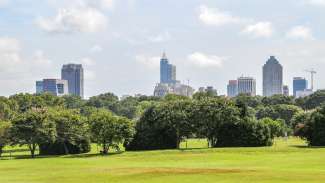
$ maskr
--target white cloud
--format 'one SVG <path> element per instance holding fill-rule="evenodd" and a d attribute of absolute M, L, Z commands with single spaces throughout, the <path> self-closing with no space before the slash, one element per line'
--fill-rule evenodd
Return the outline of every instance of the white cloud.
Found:
<path fill-rule="evenodd" d="M 95 80 L 96 79 L 96 75 L 95 72 L 88 69 L 86 69 L 84 75 L 85 73 L 85 79 L 89 81 L 90 80 Z"/>
<path fill-rule="evenodd" d="M 226 59 L 227 58 L 217 56 L 215 55 L 210 55 L 199 52 L 194 52 L 196 53 L 193 53 L 188 56 L 188 60 L 189 60 L 191 64 L 204 68 L 212 68 L 210 67 L 218 68 L 222 67 L 223 63 Z"/>
<path fill-rule="evenodd" d="M 37 50 L 34 54 L 32 61 L 36 64 L 44 66 L 49 66 L 53 63 L 52 60 L 51 60 L 45 56 L 44 52 L 41 50 Z"/>
<path fill-rule="evenodd" d="M 221 11 L 217 9 L 213 9 L 208 7 L 204 5 L 201 5 L 200 8 L 199 18 L 203 23 L 207 25 L 220 26 L 228 24 L 236 24 L 246 22 L 246 20 L 242 18 L 238 17 L 232 15 L 228 12 Z"/>
<path fill-rule="evenodd" d="M 39 27 L 45 31 L 51 33 L 64 33 L 83 32 L 92 33 L 100 31 L 105 29 L 107 24 L 107 17 L 97 9 L 90 7 L 83 6 L 81 7 L 67 8 L 59 9 L 57 15 L 50 18 L 46 18 L 42 17 L 38 18 L 36 22 Z"/>
<path fill-rule="evenodd" d="M 295 39 L 310 40 L 314 39 L 312 32 L 312 31 L 309 27 L 303 26 L 295 26 L 297 27 L 293 27 L 292 29 L 287 32 L 286 37 L 290 39 Z"/>
<path fill-rule="evenodd" d="M 159 68 L 160 62 L 160 57 L 156 56 L 151 56 L 141 55 L 137 55 L 135 58 L 137 63 L 138 63 L 150 68 Z"/>
<path fill-rule="evenodd" d="M 273 35 L 274 29 L 273 31 L 273 26 L 271 22 L 257 22 L 257 23 L 250 25 L 246 26 L 242 32 L 242 33 L 252 35 L 255 37 L 271 37 Z"/>
<path fill-rule="evenodd" d="M 5 7 L 7 4 L 8 6 L 9 1 L 10 0 L 0 0 L 0 8 Z"/>
<path fill-rule="evenodd" d="M 150 37 L 148 38 L 150 42 L 158 43 L 165 42 L 171 39 L 171 36 L 169 32 L 168 31 L 164 31 L 166 32 L 159 34 L 155 36 Z"/>
<path fill-rule="evenodd" d="M 0 0 L 0 8 L 6 6 L 9 2 L 9 0 Z"/>
<path fill-rule="evenodd" d="M 0 37 L 0 71 L 3 72 L 12 72 L 16 69 L 18 69 L 18 67 L 22 62 L 22 60 L 20 54 L 20 43 L 17 39 L 4 37 Z"/>
<path fill-rule="evenodd" d="M 325 6 L 325 0 L 306 0 L 307 5 L 308 4 L 315 5 Z"/>
<path fill-rule="evenodd" d="M 93 59 L 89 58 L 83 58 L 80 60 L 81 64 L 82 64 L 86 66 L 91 66 L 95 65 L 95 61 Z"/>
<path fill-rule="evenodd" d="M 101 0 L 100 5 L 104 8 L 108 9 L 112 9 L 114 6 L 114 0 Z"/>
<path fill-rule="evenodd" d="M 94 46 L 90 48 L 90 52 L 93 53 L 98 53 L 103 51 L 103 48 L 99 45 L 94 45 Z"/>

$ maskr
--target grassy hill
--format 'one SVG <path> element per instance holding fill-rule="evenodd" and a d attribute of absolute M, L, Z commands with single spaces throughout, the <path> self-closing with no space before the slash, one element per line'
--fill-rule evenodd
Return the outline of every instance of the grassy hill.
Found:
<path fill-rule="evenodd" d="M 95 151 L 88 154 L 74 156 L 44 157 L 39 157 L 36 159 L 30 159 L 25 156 L 29 152 L 15 150 L 19 152 L 12 153 L 12 159 L 7 152 L 0 162 L 0 183 L 113 183 L 150 183 L 172 183 L 176 182 L 183 183 L 213 182 L 232 183 L 250 183 L 255 182 L 264 183 L 271 183 L 292 182 L 296 183 L 305 182 L 311 183 L 316 182 L 323 182 L 325 179 L 325 148 L 307 148 L 304 142 L 298 139 L 292 139 L 286 141 L 282 139 L 278 139 L 273 147 L 257 148 L 233 148 L 207 149 L 205 140 L 192 140 L 187 143 L 187 149 L 179 150 L 152 151 L 144 152 L 130 152 L 111 154 L 107 156 L 103 156 L 97 155 L 97 150 L 96 146 L 92 149 Z M 186 144 L 184 142 L 181 147 L 185 148 Z"/>

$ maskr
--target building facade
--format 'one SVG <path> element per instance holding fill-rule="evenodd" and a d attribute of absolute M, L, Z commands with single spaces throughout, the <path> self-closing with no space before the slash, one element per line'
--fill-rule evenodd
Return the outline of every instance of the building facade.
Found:
<path fill-rule="evenodd" d="M 68 82 L 67 80 L 53 79 L 45 79 L 42 81 L 43 85 L 43 92 L 51 93 L 52 94 L 56 96 L 60 96 L 67 95 L 69 94 L 68 89 Z"/>
<path fill-rule="evenodd" d="M 271 56 L 263 67 L 263 96 L 267 96 L 267 97 L 279 94 L 283 94 L 283 68 L 282 66 L 277 59 L 273 56 Z"/>
<path fill-rule="evenodd" d="M 295 77 L 293 80 L 293 94 L 296 98 L 297 96 L 297 92 L 299 91 L 303 91 L 307 90 L 308 86 L 308 82 L 305 78 L 301 77 Z"/>
<path fill-rule="evenodd" d="M 195 90 L 191 87 L 187 85 L 182 84 L 179 82 L 175 83 L 172 83 L 168 84 L 164 83 L 158 83 L 155 87 L 154 92 L 154 96 L 159 97 L 163 97 L 169 94 L 173 94 L 182 96 L 186 96 L 190 97 L 193 96 Z"/>
<path fill-rule="evenodd" d="M 36 94 L 44 93 L 43 92 L 43 81 L 36 81 Z"/>
<path fill-rule="evenodd" d="M 210 94 L 212 96 L 218 96 L 218 92 L 217 89 L 216 89 L 212 86 L 208 86 L 206 87 L 200 87 L 198 91 L 201 92 Z"/>
<path fill-rule="evenodd" d="M 314 92 L 314 91 L 310 89 L 306 89 L 302 91 L 298 90 L 300 91 L 296 91 L 296 96 L 294 97 L 298 98 L 301 98 L 306 97 L 313 94 Z"/>
<path fill-rule="evenodd" d="M 256 80 L 254 78 L 250 77 L 241 77 L 237 79 L 238 83 L 238 94 L 246 94 L 252 96 L 256 96 Z"/>
<path fill-rule="evenodd" d="M 81 64 L 66 64 L 68 65 L 63 65 L 61 72 L 61 79 L 66 80 L 68 81 L 69 89 L 69 94 L 79 96 L 82 98 L 84 98 L 84 72 L 83 68 Z"/>
<path fill-rule="evenodd" d="M 238 94 L 238 81 L 236 80 L 230 80 L 227 86 L 227 96 L 230 97 L 236 97 Z"/>
<path fill-rule="evenodd" d="M 163 53 L 163 55 L 160 61 L 160 83 L 164 83 L 168 84 L 172 83 L 176 83 L 176 66 L 173 65 L 169 63 L 169 61 L 165 53 Z"/>
<path fill-rule="evenodd" d="M 290 86 L 284 85 L 283 88 L 283 95 L 286 96 L 290 96 L 289 87 Z"/>

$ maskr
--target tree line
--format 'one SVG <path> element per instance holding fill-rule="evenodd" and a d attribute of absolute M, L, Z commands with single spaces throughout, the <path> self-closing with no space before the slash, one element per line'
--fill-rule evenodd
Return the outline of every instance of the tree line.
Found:
<path fill-rule="evenodd" d="M 69 96 L 57 97 L 47 93 L 34 95 L 28 94 L 19 94 L 8 97 L 0 97 L 0 156 L 4 147 L 8 145 L 13 145 L 27 146 L 34 158 L 37 149 L 41 155 L 76 154 L 89 152 L 91 148 L 91 143 L 96 143 L 102 147 L 101 153 L 106 154 L 113 149 L 119 149 L 122 143 L 126 150 L 146 150 L 179 148 L 182 141 L 191 138 L 207 138 L 210 147 L 236 147 L 267 146 L 271 145 L 275 137 L 290 135 L 300 136 L 308 141 L 310 145 L 317 146 L 325 145 L 325 105 L 325 91 L 319 91 L 305 98 L 296 99 L 281 95 L 266 97 L 242 95 L 231 99 L 213 95 L 209 93 L 197 93 L 191 98 L 181 96 L 171 95 L 161 98 L 147 96 L 135 97 L 128 97 L 122 100 L 111 93 L 103 94 L 84 100 L 77 96 Z"/>

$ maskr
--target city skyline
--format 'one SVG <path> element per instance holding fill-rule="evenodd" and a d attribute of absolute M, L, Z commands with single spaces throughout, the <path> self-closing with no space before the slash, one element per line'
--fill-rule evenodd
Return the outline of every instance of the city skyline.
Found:
<path fill-rule="evenodd" d="M 184 8 L 184 2 L 167 0 L 162 2 L 154 2 L 127 0 L 114 1 L 88 0 L 73 0 L 69 1 L 57 0 L 7 0 L 0 3 L 1 26 L 0 35 L 0 84 L 5 87 L 1 89 L 0 94 L 6 96 L 22 92 L 34 93 L 35 89 L 35 81 L 40 78 L 56 78 L 62 65 L 70 62 L 83 64 L 85 68 L 85 98 L 107 92 L 112 92 L 118 95 L 143 93 L 141 94 L 152 95 L 152 89 L 159 80 L 159 61 L 162 51 L 166 50 L 169 57 L 178 68 L 178 79 L 184 82 L 190 79 L 190 85 L 197 89 L 202 86 L 214 86 L 220 95 L 228 93 L 226 86 L 229 79 L 236 78 L 242 74 L 256 78 L 257 94 L 262 96 L 262 74 L 261 67 L 269 55 L 275 55 L 281 62 L 284 68 L 284 80 L 283 84 L 288 85 L 292 95 L 292 77 L 304 77 L 309 79 L 309 74 L 303 70 L 314 68 L 319 69 L 325 67 L 325 54 L 322 50 L 325 46 L 324 33 L 325 24 L 321 18 L 324 13 L 325 7 L 320 1 L 306 0 L 286 0 L 279 3 L 269 0 L 263 1 L 251 0 L 240 2 L 234 0 L 200 1 L 188 0 Z M 325 74 L 319 71 L 315 79 L 315 89 L 325 88 L 325 81 L 320 80 Z M 274 12 L 269 14 L 264 12 L 270 9 Z M 81 18 L 76 20 L 74 15 Z M 166 16 L 165 9 L 169 11 Z M 288 17 L 283 19 L 278 17 Z"/>

